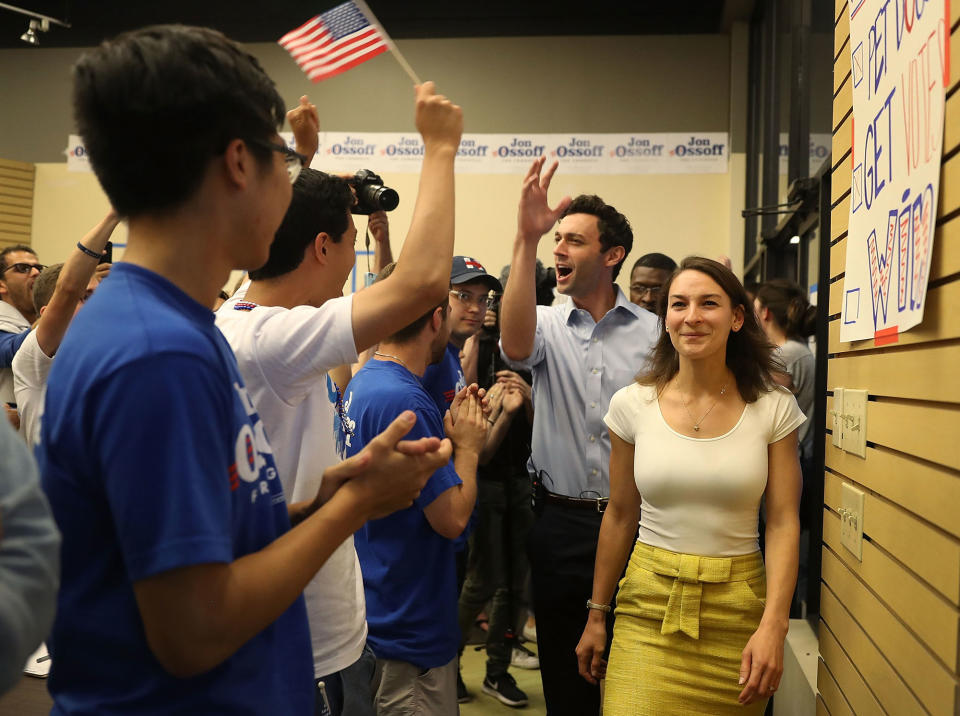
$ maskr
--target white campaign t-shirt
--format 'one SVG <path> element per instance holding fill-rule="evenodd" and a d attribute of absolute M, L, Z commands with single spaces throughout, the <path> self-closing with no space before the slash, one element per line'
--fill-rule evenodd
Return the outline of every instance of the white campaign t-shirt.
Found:
<path fill-rule="evenodd" d="M 355 363 L 358 359 L 352 329 L 352 295 L 329 301 L 319 308 L 301 306 L 292 309 L 258 306 L 235 296 L 217 311 L 216 322 L 235 353 L 242 377 L 266 429 L 288 503 L 315 498 L 325 468 L 339 462 L 336 441 L 341 424 L 336 408 L 338 395 L 326 372 L 339 365 Z M 360 568 L 352 536 L 338 547 L 304 590 L 313 647 L 315 676 L 325 676 L 353 664 L 360 656 L 367 637 L 365 602 Z"/>
<path fill-rule="evenodd" d="M 781 386 L 762 393 L 757 401 L 746 405 L 737 424 L 724 435 L 712 438 L 692 438 L 670 429 L 661 412 L 655 387 L 633 383 L 614 394 L 604 421 L 613 433 L 634 446 L 634 470 L 637 487 L 642 500 L 639 541 L 676 552 L 708 556 L 736 556 L 758 551 L 758 511 L 768 478 L 768 445 L 785 437 L 805 420 L 793 395 Z"/>
<path fill-rule="evenodd" d="M 15 355 L 12 364 L 14 392 L 21 423 L 20 432 L 30 447 L 40 443 L 40 422 L 43 410 L 47 379 L 54 359 L 44 354 L 39 345 L 36 330 L 32 330 Z"/>

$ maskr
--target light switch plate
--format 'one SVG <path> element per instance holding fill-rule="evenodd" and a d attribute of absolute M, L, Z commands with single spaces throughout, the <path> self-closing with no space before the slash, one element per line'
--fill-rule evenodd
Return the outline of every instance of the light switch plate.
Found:
<path fill-rule="evenodd" d="M 832 443 L 834 447 L 842 448 L 842 438 L 843 424 L 842 415 L 844 411 L 844 388 L 834 388 L 833 391 L 832 413 L 831 417 L 832 421 L 831 427 L 832 431 Z"/>
<path fill-rule="evenodd" d="M 842 450 L 866 458 L 866 438 L 867 391 L 846 389 L 844 393 L 844 426 L 842 440 Z"/>
<path fill-rule="evenodd" d="M 864 514 L 864 492 L 844 482 L 841 487 L 841 506 L 839 511 L 841 519 L 841 544 L 859 560 L 862 560 L 863 522 Z"/>

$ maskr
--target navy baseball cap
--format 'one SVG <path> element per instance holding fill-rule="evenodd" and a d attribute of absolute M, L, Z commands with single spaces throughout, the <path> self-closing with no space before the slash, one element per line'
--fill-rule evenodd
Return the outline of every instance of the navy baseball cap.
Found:
<path fill-rule="evenodd" d="M 450 282 L 453 286 L 476 280 L 481 280 L 492 290 L 499 292 L 503 291 L 502 285 L 498 279 L 488 273 L 482 264 L 470 257 L 462 256 L 453 256 L 452 267 L 450 278 Z"/>

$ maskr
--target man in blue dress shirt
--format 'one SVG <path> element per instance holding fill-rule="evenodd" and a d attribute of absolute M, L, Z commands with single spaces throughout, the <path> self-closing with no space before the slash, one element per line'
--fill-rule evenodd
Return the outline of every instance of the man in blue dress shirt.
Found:
<path fill-rule="evenodd" d="M 547 191 L 557 164 L 543 172 L 544 158 L 535 161 L 523 182 L 510 278 L 503 297 L 501 343 L 503 355 L 513 367 L 532 371 L 535 413 L 530 470 L 541 479 L 546 492 L 528 543 L 544 694 L 549 715 L 585 716 L 599 712 L 599 688 L 579 678 L 575 650 L 587 618 L 586 601 L 591 594 L 595 551 L 604 507 L 609 496 L 609 437 L 602 420 L 614 392 L 628 384 L 643 367 L 657 336 L 657 316 L 631 303 L 614 282 L 634 240 L 628 219 L 595 196 L 564 197 L 553 210 L 547 204 Z M 537 245 L 556 223 L 554 256 L 558 291 L 570 300 L 554 307 L 536 306 L 535 268 Z"/>

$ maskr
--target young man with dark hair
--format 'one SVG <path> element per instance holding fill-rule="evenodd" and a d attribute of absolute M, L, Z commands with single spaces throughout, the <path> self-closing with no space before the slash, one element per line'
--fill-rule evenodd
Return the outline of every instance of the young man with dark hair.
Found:
<path fill-rule="evenodd" d="M 630 301 L 656 314 L 661 290 L 678 265 L 671 258 L 661 253 L 649 253 L 642 256 L 635 262 L 631 271 L 630 290 Z"/>
<path fill-rule="evenodd" d="M 44 266 L 38 262 L 36 253 L 29 246 L 19 244 L 6 247 L 0 252 L 0 399 L 7 411 L 10 422 L 19 427 L 20 422 L 16 410 L 11 365 L 14 356 L 25 340 L 36 315 L 32 300 L 32 285 Z"/>
<path fill-rule="evenodd" d="M 355 362 L 361 352 L 432 308 L 447 290 L 447 271 L 453 251 L 454 161 L 463 122 L 460 108 L 434 92 L 432 82 L 417 88 L 415 124 L 423 136 L 425 148 L 420 187 L 412 220 L 397 270 L 384 280 L 347 297 L 340 293 L 355 263 L 356 230 L 350 210 L 355 197 L 345 179 L 304 168 L 294 185 L 292 201 L 273 241 L 267 263 L 250 273 L 251 283 L 242 299 L 228 301 L 217 312 L 217 323 L 236 354 L 239 368 L 270 437 L 285 496 L 293 502 L 311 498 L 322 486 L 322 468 L 338 461 L 337 444 L 351 440 L 338 387 L 327 373 L 338 366 Z M 332 716 L 373 714 L 372 679 L 376 660 L 366 644 L 367 631 L 362 579 L 352 537 L 346 537 L 304 591 L 312 638 L 314 677 L 322 683 Z M 299 150 L 311 157 L 316 145 L 316 122 L 298 123 L 299 114 L 316 114 L 300 105 L 291 115 Z"/>
<path fill-rule="evenodd" d="M 413 506 L 382 519 L 368 522 L 356 535 L 357 551 L 362 565 L 369 629 L 368 640 L 377 659 L 378 685 L 376 701 L 378 714 L 415 713 L 421 716 L 446 716 L 457 713 L 456 681 L 459 639 L 454 541 L 466 527 L 477 497 L 476 471 L 487 428 L 480 397 L 468 387 L 456 395 L 445 417 L 420 380 L 427 368 L 443 358 L 449 339 L 446 300 L 381 342 L 373 357 L 350 381 L 344 403 L 352 436 L 344 445 L 346 456 L 363 448 L 367 441 L 404 409 L 413 410 L 419 419 L 412 434 L 420 436 L 448 436 L 454 444 L 454 459 L 433 474 Z M 391 265 L 381 273 L 377 281 L 389 280 Z"/>
<path fill-rule="evenodd" d="M 265 264 L 273 237 L 286 211 L 301 159 L 285 147 L 278 133 L 284 116 L 282 100 L 254 57 L 216 31 L 178 26 L 158 26 L 126 33 L 83 55 L 73 70 L 76 119 L 94 169 L 111 202 L 130 227 L 124 259 L 75 319 L 50 372 L 38 458 L 44 486 L 64 539 L 60 596 L 50 646 L 54 661 L 49 683 L 56 713 L 309 713 L 315 706 L 310 647 L 302 590 L 339 544 L 368 519 L 410 504 L 431 471 L 449 457 L 450 446 L 435 440 L 396 445 L 415 419 L 408 412 L 370 443 L 370 452 L 326 471 L 323 490 L 309 503 L 286 503 L 265 429 L 209 307 L 233 268 L 252 269 Z"/>
<path fill-rule="evenodd" d="M 39 318 L 14 358 L 12 366 L 16 401 L 21 419 L 21 433 L 29 446 L 39 442 L 39 430 L 47 379 L 54 357 L 75 314 L 109 273 L 110 263 L 99 263 L 107 242 L 120 221 L 113 210 L 82 238 L 65 263 L 46 267 L 33 284 L 33 302 Z"/>
<path fill-rule="evenodd" d="M 630 302 L 613 281 L 632 245 L 632 231 L 625 217 L 597 197 L 563 198 L 553 210 L 547 204 L 547 191 L 557 164 L 543 172 L 544 158 L 535 161 L 523 181 L 511 272 L 501 307 L 501 348 L 511 366 L 532 371 L 535 412 L 530 471 L 545 487 L 529 542 L 533 596 L 544 694 L 550 716 L 588 716 L 599 712 L 599 688 L 580 680 L 575 650 L 587 618 L 586 602 L 591 594 L 594 560 L 602 513 L 609 495 L 609 436 L 602 420 L 613 393 L 630 382 L 644 364 L 657 336 L 656 316 Z M 554 225 L 554 254 L 558 292 L 570 297 L 566 303 L 552 307 L 536 306 L 535 264 L 538 242 Z"/>

